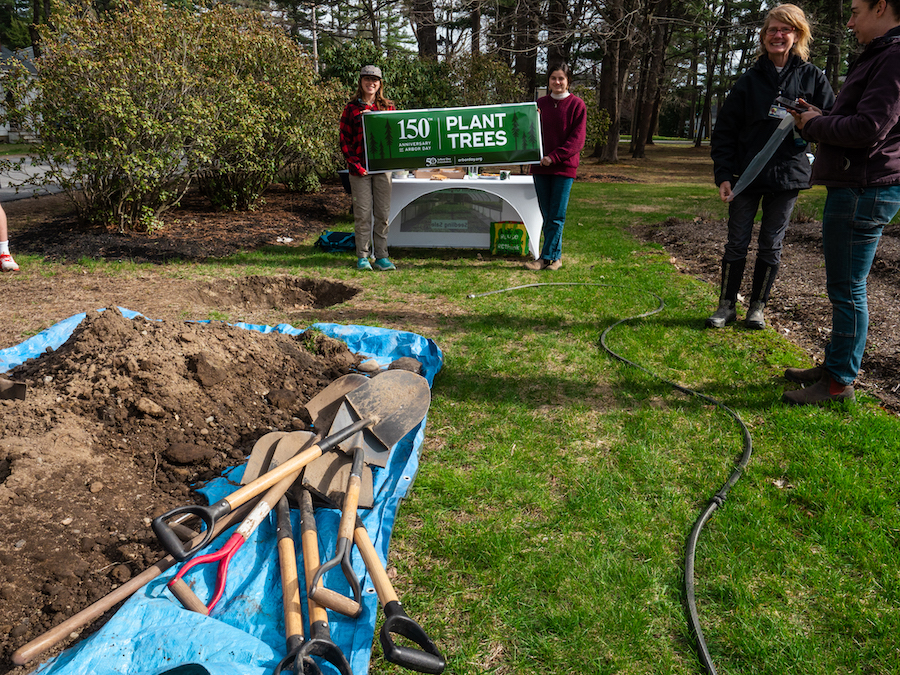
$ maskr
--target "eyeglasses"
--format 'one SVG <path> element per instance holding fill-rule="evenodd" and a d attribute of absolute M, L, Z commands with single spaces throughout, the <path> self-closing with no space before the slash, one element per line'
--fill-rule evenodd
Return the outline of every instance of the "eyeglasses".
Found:
<path fill-rule="evenodd" d="M 765 30 L 767 35 L 772 36 L 779 34 L 788 35 L 794 32 L 797 29 L 793 27 L 781 28 L 770 27 Z"/>

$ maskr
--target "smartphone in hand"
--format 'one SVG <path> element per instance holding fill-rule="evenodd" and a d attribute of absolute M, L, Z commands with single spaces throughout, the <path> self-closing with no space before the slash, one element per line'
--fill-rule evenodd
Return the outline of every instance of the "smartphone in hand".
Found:
<path fill-rule="evenodd" d="M 800 103 L 797 99 L 790 99 L 782 96 L 778 96 L 775 101 L 775 103 L 793 112 L 801 113 L 806 111 L 810 108 Z"/>

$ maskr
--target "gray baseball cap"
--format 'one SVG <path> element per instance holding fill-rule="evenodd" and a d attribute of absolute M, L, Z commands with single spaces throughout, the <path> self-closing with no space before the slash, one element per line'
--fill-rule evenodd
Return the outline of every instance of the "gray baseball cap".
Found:
<path fill-rule="evenodd" d="M 371 76 L 383 79 L 382 73 L 381 69 L 377 66 L 371 65 L 366 65 L 361 69 L 360 73 L 360 77 L 365 76 Z"/>

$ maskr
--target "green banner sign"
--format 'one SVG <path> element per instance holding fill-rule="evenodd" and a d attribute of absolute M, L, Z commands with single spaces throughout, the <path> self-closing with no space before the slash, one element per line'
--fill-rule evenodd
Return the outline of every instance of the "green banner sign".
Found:
<path fill-rule="evenodd" d="M 421 168 L 539 163 L 542 157 L 539 115 L 536 103 L 523 103 L 491 106 L 375 112 L 365 113 L 362 117 L 366 150 L 367 170 L 372 172 Z"/>

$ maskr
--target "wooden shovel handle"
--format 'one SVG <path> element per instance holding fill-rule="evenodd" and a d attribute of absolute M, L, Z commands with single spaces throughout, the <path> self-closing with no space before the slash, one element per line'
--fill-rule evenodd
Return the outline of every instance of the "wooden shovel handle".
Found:
<path fill-rule="evenodd" d="M 94 621 L 121 602 L 128 598 L 145 585 L 178 563 L 174 556 L 167 555 L 145 570 L 120 586 L 110 593 L 21 647 L 12 654 L 12 662 L 17 665 L 25 665 L 66 638 L 72 633 Z M 215 527 L 214 537 L 226 530 L 244 518 L 250 511 L 254 504 L 250 502 L 239 507 L 219 520 Z M 196 535 L 189 544 L 198 544 L 206 538 L 206 532 Z"/>
<path fill-rule="evenodd" d="M 354 534 L 354 540 L 366 566 L 380 602 L 384 606 L 391 602 L 399 602 L 398 596 L 370 538 L 367 530 L 361 520 L 357 519 Z"/>
<path fill-rule="evenodd" d="M 181 577 L 177 577 L 168 584 L 169 590 L 179 601 L 185 609 L 199 613 L 203 615 L 209 615 L 209 609 L 187 584 Z"/>
<path fill-rule="evenodd" d="M 296 551 L 290 519 L 290 509 L 287 497 L 282 495 L 276 507 L 277 521 L 277 546 L 279 557 L 279 564 L 282 586 L 286 637 L 288 642 L 293 638 L 303 639 L 303 626 L 299 588 L 299 582 Z"/>
<path fill-rule="evenodd" d="M 362 473 L 365 460 L 365 450 L 358 447 L 355 451 L 342 506 L 342 513 L 337 535 L 338 539 L 346 539 L 352 542 L 353 534 L 357 517 L 357 512 L 362 482 Z"/>
<path fill-rule="evenodd" d="M 326 609 L 310 598 L 311 581 L 320 564 L 320 558 L 318 546 L 318 536 L 311 494 L 307 489 L 300 489 L 299 494 L 301 518 L 301 544 L 307 587 L 307 595 L 310 626 L 318 623 L 328 625 L 328 618 Z"/>

